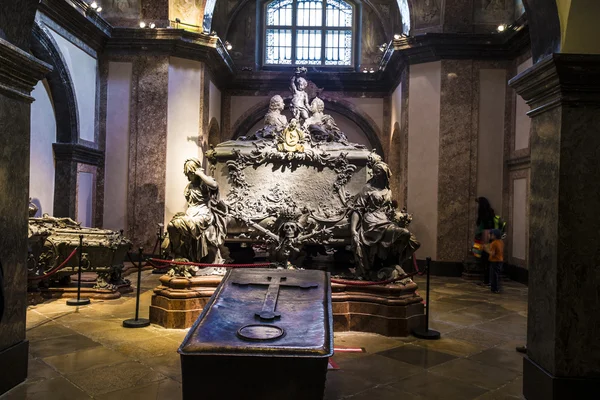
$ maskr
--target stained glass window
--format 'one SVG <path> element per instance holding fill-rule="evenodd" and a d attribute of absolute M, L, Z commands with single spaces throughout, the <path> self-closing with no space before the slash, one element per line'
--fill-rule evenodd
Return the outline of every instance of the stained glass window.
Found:
<path fill-rule="evenodd" d="M 308 65 L 351 66 L 353 57 L 354 29 L 354 6 L 350 3 L 343 0 L 273 0 L 265 5 L 265 29 L 264 64 L 269 65 Z"/>

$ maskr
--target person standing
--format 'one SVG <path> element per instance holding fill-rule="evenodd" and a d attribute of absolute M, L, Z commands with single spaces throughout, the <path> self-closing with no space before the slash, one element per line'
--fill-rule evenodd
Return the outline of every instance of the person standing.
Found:
<path fill-rule="evenodd" d="M 494 293 L 500 293 L 500 275 L 502 271 L 503 264 L 504 244 L 502 240 L 502 235 L 501 231 L 497 229 L 493 229 L 490 233 L 491 242 L 486 250 L 489 254 L 489 271 L 491 287 L 491 291 Z"/>
<path fill-rule="evenodd" d="M 478 204 L 478 211 L 476 223 L 475 240 L 485 246 L 489 243 L 489 234 L 490 230 L 495 228 L 494 221 L 495 213 L 486 197 L 479 197 L 475 200 Z M 478 285 L 485 286 L 489 286 L 490 282 L 488 252 L 482 251 L 479 260 L 480 266 L 483 271 L 484 277 L 484 281 Z"/>

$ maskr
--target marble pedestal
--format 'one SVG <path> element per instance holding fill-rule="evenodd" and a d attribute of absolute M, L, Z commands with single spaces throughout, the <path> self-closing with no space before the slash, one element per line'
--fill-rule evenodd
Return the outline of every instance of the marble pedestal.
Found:
<path fill-rule="evenodd" d="M 222 279 L 222 276 L 198 276 L 190 278 L 178 277 L 171 277 L 167 275 L 163 275 L 160 279 L 161 285 L 154 289 L 154 293 L 151 300 L 149 315 L 150 322 L 170 329 L 183 329 L 191 327 L 199 316 L 202 310 L 207 303 Z"/>
<path fill-rule="evenodd" d="M 332 304 L 334 324 L 334 332 L 348 331 L 369 332 L 392 337 L 408 336 L 413 329 L 425 324 L 423 299 L 416 294 L 417 286 L 413 281 L 407 285 L 395 284 L 390 285 L 360 286 L 332 283 Z"/>

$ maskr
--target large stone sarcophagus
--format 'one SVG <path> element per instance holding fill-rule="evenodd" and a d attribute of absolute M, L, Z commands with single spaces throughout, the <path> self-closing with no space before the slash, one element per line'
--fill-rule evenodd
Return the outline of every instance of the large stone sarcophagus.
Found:
<path fill-rule="evenodd" d="M 358 194 L 368 179 L 367 164 L 371 152 L 360 147 L 338 143 L 322 143 L 318 145 L 304 144 L 302 152 L 282 152 L 277 149 L 275 141 L 238 140 L 221 143 L 208 153 L 215 180 L 219 183 L 221 198 L 229 205 L 231 214 L 242 218 L 238 221 L 232 220 L 228 225 L 228 238 L 240 240 L 247 238 L 248 224 L 238 222 L 242 219 L 250 220 L 267 228 L 271 227 L 277 218 L 283 214 L 295 213 L 317 224 L 331 228 L 333 236 L 329 243 L 348 241 L 349 236 L 347 216 L 348 201 Z"/>

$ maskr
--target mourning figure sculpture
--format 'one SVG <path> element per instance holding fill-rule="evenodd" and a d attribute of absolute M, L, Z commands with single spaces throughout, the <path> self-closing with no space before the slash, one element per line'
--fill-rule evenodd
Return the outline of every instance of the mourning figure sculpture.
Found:
<path fill-rule="evenodd" d="M 227 207 L 222 201 L 218 200 L 218 184 L 214 179 L 204 173 L 201 162 L 196 158 L 192 158 L 185 161 L 184 166 L 184 173 L 190 181 L 183 192 L 188 205 L 186 212 L 177 213 L 169 223 L 167 227 L 169 242 L 169 249 L 176 259 L 183 259 L 194 262 L 217 264 L 225 262 L 221 252 L 226 234 L 226 223 Z M 190 274 L 190 269 L 185 269 L 182 274 Z M 208 274 L 216 271 L 202 271 Z M 193 269 L 191 275 L 197 271 Z"/>
<path fill-rule="evenodd" d="M 372 154 L 369 161 L 372 172 L 372 177 L 365 185 L 360 193 L 354 198 L 353 209 L 350 213 L 350 229 L 352 245 L 355 254 L 356 276 L 361 279 L 373 280 L 395 278 L 405 273 L 401 268 L 402 262 L 410 257 L 421 245 L 405 227 L 410 221 L 410 216 L 404 213 L 399 212 L 392 206 L 392 195 L 389 185 L 391 172 L 387 164 L 383 162 L 379 156 Z"/>

